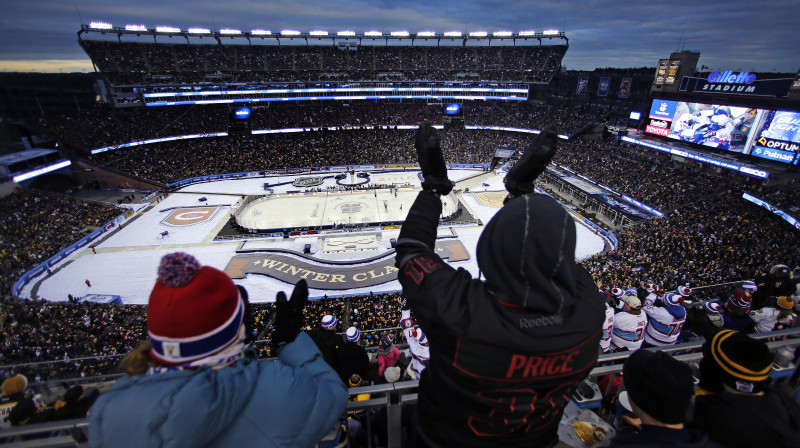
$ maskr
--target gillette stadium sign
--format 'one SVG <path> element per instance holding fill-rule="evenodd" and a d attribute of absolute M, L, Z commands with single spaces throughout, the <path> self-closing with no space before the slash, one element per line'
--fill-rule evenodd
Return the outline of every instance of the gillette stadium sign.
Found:
<path fill-rule="evenodd" d="M 708 76 L 707 80 L 709 83 L 732 84 L 752 84 L 756 79 L 756 75 L 746 72 L 742 72 L 738 74 L 730 71 L 726 71 L 724 72 L 713 72 Z"/>
<path fill-rule="evenodd" d="M 715 71 L 704 78 L 694 77 L 683 77 L 679 90 L 683 91 L 717 93 L 741 95 L 769 96 L 782 97 L 788 94 L 792 84 L 793 78 L 778 79 L 758 80 L 756 75 L 749 72 Z"/>

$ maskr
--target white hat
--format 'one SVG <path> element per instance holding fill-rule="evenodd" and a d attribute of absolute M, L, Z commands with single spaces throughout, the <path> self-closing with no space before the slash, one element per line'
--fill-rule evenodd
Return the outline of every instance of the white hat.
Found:
<path fill-rule="evenodd" d="M 391 383 L 395 382 L 399 380 L 401 375 L 401 371 L 400 367 L 395 366 L 387 368 L 384 372 L 384 376 L 387 382 Z"/>
<path fill-rule="evenodd" d="M 356 327 L 352 326 L 347 329 L 346 333 L 346 337 L 348 341 L 354 342 L 358 341 L 360 337 L 360 333 L 358 329 Z"/>
<path fill-rule="evenodd" d="M 639 309 L 643 306 L 640 300 L 636 295 L 630 294 L 625 294 L 622 298 L 621 300 L 627 304 L 630 308 L 635 309 Z"/>
<path fill-rule="evenodd" d="M 337 320 L 335 316 L 329 315 L 324 315 L 321 322 L 321 327 L 328 330 L 332 330 L 336 327 L 337 323 Z"/>

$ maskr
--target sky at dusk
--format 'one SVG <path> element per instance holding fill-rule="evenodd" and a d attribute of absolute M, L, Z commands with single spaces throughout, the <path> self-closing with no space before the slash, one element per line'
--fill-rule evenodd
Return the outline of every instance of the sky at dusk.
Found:
<path fill-rule="evenodd" d="M 93 70 L 90 61 L 76 41 L 80 25 L 96 20 L 123 27 L 127 24 L 142 24 L 152 28 L 161 24 L 182 28 L 199 27 L 217 30 L 222 28 L 279 30 L 288 28 L 303 31 L 317 30 L 394 31 L 461 31 L 534 30 L 557 29 L 566 32 L 570 46 L 562 62 L 568 70 L 591 70 L 598 67 L 654 67 L 659 59 L 668 57 L 670 52 L 682 49 L 701 52 L 700 64 L 719 70 L 796 72 L 800 63 L 800 34 L 798 30 L 799 0 L 769 0 L 755 1 L 732 0 L 647 2 L 622 0 L 553 0 L 521 1 L 505 0 L 440 1 L 396 0 L 277 0 L 273 1 L 151 0 L 122 1 L 116 0 L 46 0 L 24 1 L 1 0 L 0 28 L 4 37 L 0 46 L 0 71 L 79 72 Z"/>

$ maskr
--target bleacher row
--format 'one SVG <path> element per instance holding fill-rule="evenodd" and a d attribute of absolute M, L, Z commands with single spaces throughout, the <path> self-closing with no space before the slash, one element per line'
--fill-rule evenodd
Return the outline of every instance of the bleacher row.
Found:
<path fill-rule="evenodd" d="M 183 106 L 147 109 L 120 109 L 98 106 L 75 114 L 52 115 L 27 125 L 72 146 L 88 150 L 159 137 L 179 136 L 189 134 L 224 132 L 228 130 L 230 109 L 226 106 Z M 424 102 L 394 103 L 322 103 L 272 104 L 268 107 L 255 108 L 251 120 L 252 130 L 340 126 L 379 126 L 416 125 L 424 121 L 441 124 L 441 105 L 429 105 Z M 469 126 L 494 126 L 533 129 L 544 129 L 553 125 L 563 134 L 570 135 L 602 118 L 605 112 L 604 107 L 579 105 L 537 105 L 525 103 L 473 103 L 463 106 L 465 123 Z"/>
<path fill-rule="evenodd" d="M 114 85 L 146 85 L 212 82 L 247 82 L 360 81 L 421 81 L 488 80 L 507 82 L 547 82 L 559 68 L 567 47 L 563 45 L 535 46 L 468 47 L 456 46 L 395 46 L 361 45 L 354 49 L 342 49 L 332 45 L 192 45 L 84 40 L 79 41 L 92 60 Z"/>

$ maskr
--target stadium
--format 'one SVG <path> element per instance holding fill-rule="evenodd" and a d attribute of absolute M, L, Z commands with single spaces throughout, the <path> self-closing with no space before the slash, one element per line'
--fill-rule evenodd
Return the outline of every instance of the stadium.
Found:
<path fill-rule="evenodd" d="M 760 286 L 751 311 L 785 309 L 770 327 L 755 317 L 741 330 L 767 343 L 775 359 L 770 385 L 789 392 L 797 386 L 800 284 L 800 131 L 800 76 L 698 69 L 699 52 L 682 51 L 663 56 L 651 70 L 610 69 L 573 73 L 561 70 L 570 40 L 563 31 L 417 32 L 180 29 L 91 22 L 77 30 L 78 41 L 97 71 L 89 75 L 0 75 L 8 105 L 33 95 L 37 108 L 4 107 L 3 136 L 25 142 L 26 149 L 0 155 L 4 209 L 2 213 L 3 380 L 23 373 L 43 409 L 74 384 L 107 391 L 120 376 L 119 360 L 147 337 L 147 307 L 162 256 L 182 251 L 225 273 L 247 291 L 253 319 L 251 331 L 259 358 L 274 360 L 276 296 L 306 279 L 310 298 L 302 328 L 317 329 L 325 314 L 337 317 L 336 334 L 356 326 L 375 366 L 385 335 L 411 356 L 400 322 L 404 300 L 395 260 L 401 229 L 425 184 L 414 147 L 416 130 L 426 121 L 437 130 L 453 191 L 442 197 L 434 250 L 448 265 L 481 279 L 477 248 L 483 230 L 504 205 L 507 175 L 537 136 L 549 128 L 557 129 L 558 152 L 536 182 L 536 191 L 560 202 L 577 228 L 576 258 L 612 306 L 626 312 L 615 291 L 633 287 L 643 302 L 691 288 L 678 306 L 691 316 L 728 305 L 750 281 Z M 588 376 L 561 406 L 567 409 L 557 430 L 560 441 L 569 446 L 588 446 L 571 427 L 574 420 L 588 421 L 608 434 L 619 430 L 603 401 L 614 395 L 629 350 L 604 350 Z M 404 405 L 417 402 L 417 378 L 348 389 L 351 398 L 369 392 L 373 399 L 347 405 L 350 413 L 388 414 L 382 423 L 362 418 L 369 437 L 354 441 L 345 415 L 336 446 L 401 446 Z M 2 428 L 11 444 L 42 435 L 41 446 L 85 446 L 89 428 L 88 418 Z M 703 342 L 715 333 L 687 319 L 660 348 L 699 371 Z M 17 403 L 0 403 L 4 418 Z"/>

